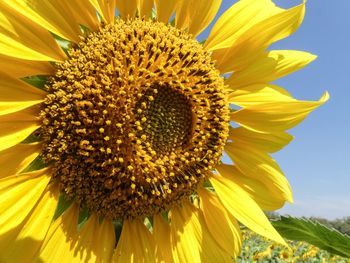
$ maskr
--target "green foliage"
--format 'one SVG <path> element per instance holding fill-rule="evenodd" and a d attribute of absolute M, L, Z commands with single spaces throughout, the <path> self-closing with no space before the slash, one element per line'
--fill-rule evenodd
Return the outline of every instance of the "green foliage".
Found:
<path fill-rule="evenodd" d="M 336 229 L 340 232 L 349 236 L 350 236 L 350 215 L 349 217 L 345 217 L 340 219 L 330 220 L 325 219 L 323 218 L 313 217 L 309 218 L 314 221 L 317 221 L 329 227 L 332 227 Z"/>
<path fill-rule="evenodd" d="M 305 241 L 329 252 L 335 254 L 345 257 L 350 258 L 350 237 L 341 233 L 334 229 L 329 228 L 317 222 L 312 221 L 307 219 L 302 219 L 290 217 L 286 217 L 282 216 L 281 219 L 272 222 L 273 225 L 284 238 L 291 240 Z"/>

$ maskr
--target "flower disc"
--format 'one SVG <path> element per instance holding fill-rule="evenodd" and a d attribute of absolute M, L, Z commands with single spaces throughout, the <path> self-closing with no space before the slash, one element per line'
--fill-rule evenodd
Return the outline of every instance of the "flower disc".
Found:
<path fill-rule="evenodd" d="M 224 83 L 220 74 L 215 68 L 210 56 L 197 41 L 193 40 L 188 34 L 163 23 L 135 19 L 126 21 L 118 20 L 112 24 L 105 25 L 98 31 L 90 34 L 70 50 L 70 59 L 58 66 L 57 72 L 48 85 L 49 94 L 41 111 L 41 117 L 43 122 L 42 133 L 45 143 L 44 159 L 48 162 L 53 162 L 54 177 L 68 196 L 75 199 L 91 211 L 112 219 L 143 217 L 169 209 L 174 204 L 191 195 L 210 170 L 215 166 L 221 156 L 228 132 L 229 111 L 224 93 Z"/>

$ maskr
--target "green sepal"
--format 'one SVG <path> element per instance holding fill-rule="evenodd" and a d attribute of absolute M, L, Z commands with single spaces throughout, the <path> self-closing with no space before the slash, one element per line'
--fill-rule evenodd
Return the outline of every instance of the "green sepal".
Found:
<path fill-rule="evenodd" d="M 53 220 L 55 220 L 60 217 L 63 213 L 64 212 L 68 209 L 73 202 L 73 200 L 68 198 L 66 194 L 62 193 L 61 193 L 59 197 L 58 203 L 57 206 L 55 213 L 53 217 Z"/>
<path fill-rule="evenodd" d="M 45 84 L 46 85 L 48 80 L 48 76 L 29 76 L 31 77 L 26 77 L 22 78 L 23 81 L 37 88 L 44 90 L 46 90 Z"/>
<path fill-rule="evenodd" d="M 81 229 L 82 227 L 86 222 L 90 216 L 90 214 L 87 208 L 81 208 L 80 211 L 78 221 L 78 229 Z"/>
<path fill-rule="evenodd" d="M 113 224 L 116 238 L 116 242 L 117 244 L 120 238 L 123 226 L 123 222 L 120 220 L 115 220 L 114 222 L 113 220 Z"/>
<path fill-rule="evenodd" d="M 46 168 L 47 166 L 46 164 L 40 156 L 39 156 L 31 162 L 22 172 L 23 173 L 24 173 L 40 170 Z"/>

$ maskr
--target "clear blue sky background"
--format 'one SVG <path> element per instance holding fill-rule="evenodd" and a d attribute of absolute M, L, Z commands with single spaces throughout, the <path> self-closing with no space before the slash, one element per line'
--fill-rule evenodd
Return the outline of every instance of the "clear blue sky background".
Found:
<path fill-rule="evenodd" d="M 350 0 L 309 0 L 307 4 L 306 15 L 304 22 L 298 31 L 292 36 L 273 45 L 272 49 L 291 49 L 307 51 L 318 55 L 318 59 L 304 69 L 275 82 L 291 92 L 297 99 L 317 100 L 326 89 L 330 92 L 331 98 L 328 103 L 314 112 L 300 125 L 289 132 L 296 137 L 291 144 L 281 151 L 273 156 L 278 162 L 292 185 L 295 201 L 293 205 L 287 205 L 278 212 L 282 214 L 289 214 L 297 216 L 320 216 L 332 219 L 350 215 L 350 105 L 349 101 L 350 95 L 350 87 L 349 83 L 350 69 Z M 274 0 L 276 4 L 287 9 L 302 2 L 301 0 Z M 220 13 L 230 7 L 237 0 L 223 0 Z M 208 34 L 207 30 L 202 37 Z"/>

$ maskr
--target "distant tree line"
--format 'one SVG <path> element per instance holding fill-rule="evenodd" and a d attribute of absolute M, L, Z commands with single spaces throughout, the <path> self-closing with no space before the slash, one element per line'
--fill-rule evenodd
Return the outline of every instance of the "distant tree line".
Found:
<path fill-rule="evenodd" d="M 318 217 L 309 217 L 308 219 L 315 221 L 317 221 L 320 223 L 333 228 L 344 234 L 348 234 L 346 235 L 350 236 L 350 216 L 346 217 L 344 217 L 340 219 L 330 220 Z M 274 220 L 278 219 L 280 215 L 278 213 L 274 212 L 267 212 L 267 215 L 269 219 Z"/>

